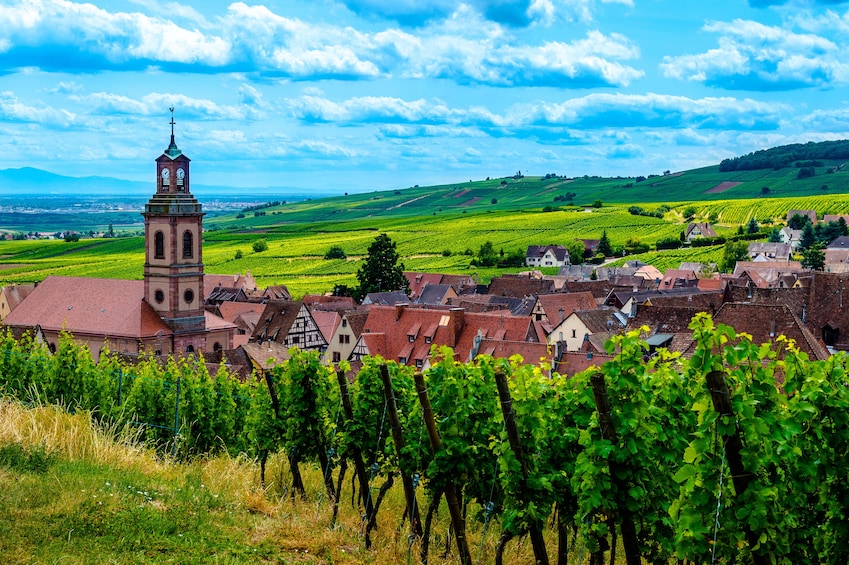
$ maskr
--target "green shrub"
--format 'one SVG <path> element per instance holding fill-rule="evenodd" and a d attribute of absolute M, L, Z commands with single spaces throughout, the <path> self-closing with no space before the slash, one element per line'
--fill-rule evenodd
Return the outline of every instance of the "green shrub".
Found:
<path fill-rule="evenodd" d="M 266 251 L 268 248 L 268 244 L 265 239 L 261 239 L 254 242 L 252 246 L 254 252 L 258 253 Z"/>

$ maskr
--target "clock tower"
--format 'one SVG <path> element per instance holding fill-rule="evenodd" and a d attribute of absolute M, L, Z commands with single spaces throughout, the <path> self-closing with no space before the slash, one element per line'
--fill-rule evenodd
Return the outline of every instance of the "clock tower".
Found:
<path fill-rule="evenodd" d="M 190 192 L 190 161 L 175 144 L 173 111 L 171 107 L 171 137 L 169 146 L 156 160 L 156 191 L 144 208 L 145 236 L 144 291 L 146 300 L 174 332 L 173 352 L 206 351 L 206 341 L 203 286 L 204 270 L 202 259 L 202 206 Z"/>

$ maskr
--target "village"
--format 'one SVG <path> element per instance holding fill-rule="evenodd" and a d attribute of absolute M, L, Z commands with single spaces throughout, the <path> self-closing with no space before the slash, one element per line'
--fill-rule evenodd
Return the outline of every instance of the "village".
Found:
<path fill-rule="evenodd" d="M 323 363 L 348 363 L 354 373 L 365 356 L 377 356 L 422 370 L 429 368 L 433 347 L 450 346 L 457 361 L 464 362 L 481 355 L 508 358 L 518 354 L 526 361 L 569 376 L 613 357 L 606 344 L 614 335 L 642 328 L 650 357 L 661 347 L 688 357 L 694 346 L 689 324 L 697 312 L 709 312 L 716 321 L 751 335 L 755 343 L 768 342 L 783 334 L 812 359 L 826 359 L 833 351 L 849 349 L 849 317 L 843 310 L 843 293 L 849 279 L 849 236 L 837 236 L 822 252 L 823 270 L 813 270 L 792 259 L 806 235 L 819 221 L 816 210 L 789 210 L 777 242 L 748 242 L 747 257 L 737 261 L 732 273 L 718 273 L 714 264 L 686 263 L 665 272 L 636 260 L 621 266 L 571 264 L 568 248 L 560 245 L 528 246 L 524 273 L 498 276 L 484 286 L 468 275 L 404 272 L 405 283 L 390 291 L 367 293 L 359 303 L 349 296 L 309 295 L 294 301 L 284 284 L 260 289 L 250 272 L 227 275 L 205 274 L 202 260 L 203 208 L 190 191 L 189 160 L 175 144 L 172 126 L 171 144 L 156 161 L 157 191 L 145 206 L 146 259 L 142 281 L 50 276 L 36 285 L 9 285 L 0 289 L 0 322 L 18 336 L 30 331 L 53 352 L 63 331 L 89 347 L 95 360 L 104 348 L 127 357 L 203 354 L 207 364 L 223 365 L 243 378 L 286 360 L 292 347 L 321 351 Z M 694 222 L 681 235 L 687 243 L 717 236 L 710 224 Z M 845 227 L 847 216 L 824 216 L 824 224 Z M 584 240 L 586 255 L 598 254 L 599 240 Z M 557 275 L 543 275 L 539 268 L 559 267 Z"/>

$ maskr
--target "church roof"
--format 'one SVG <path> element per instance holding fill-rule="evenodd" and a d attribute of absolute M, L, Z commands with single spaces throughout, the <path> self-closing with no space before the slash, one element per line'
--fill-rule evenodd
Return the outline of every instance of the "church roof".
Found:
<path fill-rule="evenodd" d="M 45 329 L 60 331 L 64 328 L 75 334 L 101 335 L 118 337 L 137 338 L 171 334 L 171 330 L 151 306 L 143 300 L 144 292 L 144 281 L 49 276 L 32 291 L 29 295 L 3 322 L 8 325 L 33 327 L 39 325 Z"/>

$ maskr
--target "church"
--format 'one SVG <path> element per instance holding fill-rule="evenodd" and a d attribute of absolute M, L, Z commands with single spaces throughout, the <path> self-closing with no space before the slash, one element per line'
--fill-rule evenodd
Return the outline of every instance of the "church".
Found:
<path fill-rule="evenodd" d="M 232 349 L 236 326 L 213 314 L 204 310 L 204 267 L 202 259 L 203 208 L 190 191 L 190 160 L 178 147 L 175 141 L 172 109 L 170 145 L 156 160 L 156 190 L 145 206 L 143 214 L 145 229 L 145 260 L 142 280 L 127 280 L 48 276 L 3 321 L 16 332 L 35 331 L 53 352 L 58 346 L 58 336 L 63 330 L 71 333 L 78 342 L 88 344 L 96 361 L 105 344 L 112 351 L 129 355 L 150 354 L 167 356 Z"/>

